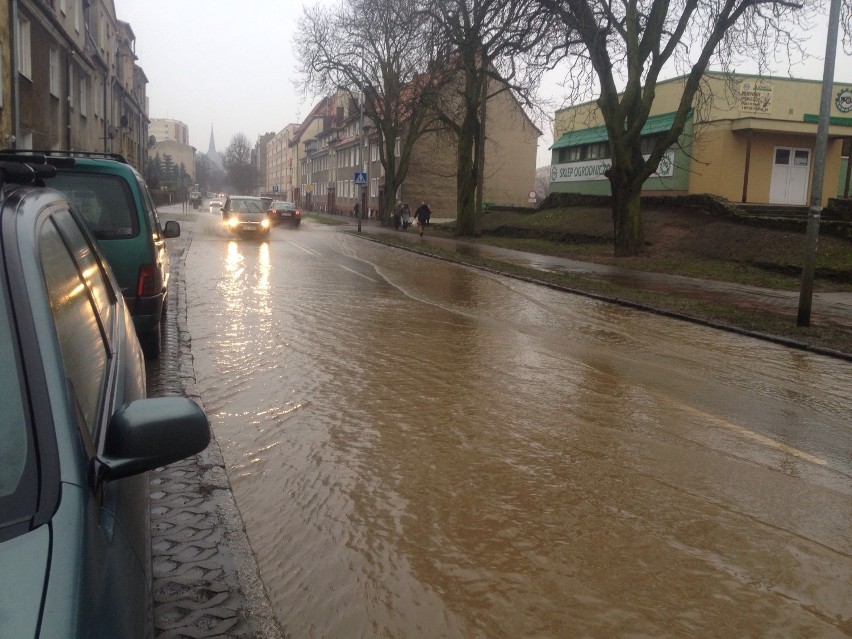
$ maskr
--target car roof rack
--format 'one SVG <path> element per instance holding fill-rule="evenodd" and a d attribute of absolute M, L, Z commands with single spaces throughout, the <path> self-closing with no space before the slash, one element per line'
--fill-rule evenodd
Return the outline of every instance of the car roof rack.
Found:
<path fill-rule="evenodd" d="M 125 156 L 121 153 L 89 151 L 36 149 L 3 149 L 0 153 L 5 158 L 6 155 L 12 156 L 7 159 L 14 160 L 14 157 L 24 155 L 42 155 L 46 157 L 48 162 L 53 164 L 53 159 L 70 158 L 80 157 L 87 158 L 98 158 L 115 160 L 124 164 L 130 164 Z"/>
<path fill-rule="evenodd" d="M 6 159 L 5 154 L 0 154 L 0 187 L 6 183 L 43 185 L 43 179 L 55 176 L 57 172 L 56 166 L 47 163 L 44 156 L 31 155 L 26 162 L 18 159 L 10 161 Z"/>

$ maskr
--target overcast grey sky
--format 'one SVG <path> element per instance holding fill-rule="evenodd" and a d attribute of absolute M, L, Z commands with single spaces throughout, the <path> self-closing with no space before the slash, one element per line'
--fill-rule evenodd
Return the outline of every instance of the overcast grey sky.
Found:
<path fill-rule="evenodd" d="M 115 0 L 117 18 L 130 24 L 135 34 L 137 59 L 148 79 L 149 116 L 153 118 L 173 118 L 188 124 L 191 144 L 203 152 L 207 152 L 212 125 L 218 152 L 223 151 L 236 133 L 243 132 L 252 144 L 264 132 L 278 132 L 291 122 L 301 122 L 313 105 L 313 96 L 306 100 L 295 92 L 294 39 L 297 21 L 305 3 L 300 0 Z M 808 40 L 811 53 L 820 59 L 792 67 L 792 74 L 797 78 L 821 79 L 826 30 L 824 26 L 812 32 Z M 852 59 L 839 48 L 835 79 L 852 83 Z M 545 134 L 539 141 L 538 166 L 549 164 L 550 123 L 538 123 Z M 555 99 L 558 95 L 558 87 L 554 86 L 544 92 Z M 776 73 L 785 76 L 787 69 L 777 69 Z"/>

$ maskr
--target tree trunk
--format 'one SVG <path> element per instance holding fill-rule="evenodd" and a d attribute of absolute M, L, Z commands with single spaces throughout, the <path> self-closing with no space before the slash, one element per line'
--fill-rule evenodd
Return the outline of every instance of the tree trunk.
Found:
<path fill-rule="evenodd" d="M 476 211 L 475 207 L 476 185 L 476 170 L 474 160 L 474 150 L 476 139 L 474 127 L 469 125 L 467 119 L 459 134 L 457 154 L 458 159 L 457 174 L 457 227 L 456 234 L 462 236 L 474 236 L 476 229 Z"/>
<path fill-rule="evenodd" d="M 635 256 L 639 254 L 644 244 L 644 235 L 641 210 L 641 189 L 631 189 L 630 187 L 617 184 L 617 181 L 611 181 L 612 195 L 612 206 L 614 237 L 614 253 L 616 257 Z"/>

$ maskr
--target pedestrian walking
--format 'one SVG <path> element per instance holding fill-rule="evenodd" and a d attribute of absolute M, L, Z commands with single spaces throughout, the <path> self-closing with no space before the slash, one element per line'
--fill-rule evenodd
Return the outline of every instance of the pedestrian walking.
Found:
<path fill-rule="evenodd" d="M 402 210 L 402 230 L 406 230 L 411 224 L 411 211 L 408 203 L 404 203 Z"/>
<path fill-rule="evenodd" d="M 415 215 L 416 219 L 420 227 L 420 236 L 423 236 L 424 229 L 428 222 L 431 216 L 431 211 L 429 207 L 425 201 L 416 209 Z"/>
<path fill-rule="evenodd" d="M 401 227 L 402 215 L 402 211 L 403 207 L 402 202 L 398 200 L 396 203 L 393 213 L 394 228 L 399 231 Z"/>
<path fill-rule="evenodd" d="M 353 208 L 353 213 L 356 218 L 360 217 L 359 216 L 360 208 L 360 203 L 356 201 Z"/>

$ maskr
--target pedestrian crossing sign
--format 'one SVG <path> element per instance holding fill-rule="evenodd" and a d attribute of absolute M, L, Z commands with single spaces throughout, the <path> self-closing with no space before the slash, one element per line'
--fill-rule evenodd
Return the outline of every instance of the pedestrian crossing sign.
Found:
<path fill-rule="evenodd" d="M 367 186 L 367 172 L 354 172 L 354 184 L 357 186 Z"/>

